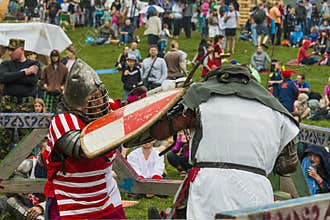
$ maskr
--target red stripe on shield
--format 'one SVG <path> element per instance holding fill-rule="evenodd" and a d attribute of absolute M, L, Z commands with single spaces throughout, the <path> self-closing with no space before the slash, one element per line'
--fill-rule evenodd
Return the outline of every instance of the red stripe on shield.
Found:
<path fill-rule="evenodd" d="M 136 130 L 140 127 L 144 125 L 150 120 L 155 117 L 155 115 L 159 114 L 162 109 L 168 104 L 170 100 L 174 99 L 177 94 L 177 93 L 170 95 L 156 102 L 138 110 L 135 112 L 124 116 L 124 130 L 126 135 Z"/>
<path fill-rule="evenodd" d="M 125 107 L 118 109 L 110 114 L 108 114 L 99 119 L 97 123 L 93 123 L 88 126 L 85 131 L 85 135 L 106 125 L 119 119 L 123 117 L 124 113 L 124 111 Z"/>

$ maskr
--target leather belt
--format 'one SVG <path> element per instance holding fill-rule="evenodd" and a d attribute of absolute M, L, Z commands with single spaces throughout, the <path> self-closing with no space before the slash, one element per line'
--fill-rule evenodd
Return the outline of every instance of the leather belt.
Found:
<path fill-rule="evenodd" d="M 245 165 L 237 164 L 233 163 L 221 162 L 198 162 L 193 165 L 194 167 L 203 168 L 213 168 L 230 169 L 234 169 L 241 170 L 245 171 L 250 172 L 261 175 L 266 177 L 267 176 L 265 170 L 258 168 Z"/>

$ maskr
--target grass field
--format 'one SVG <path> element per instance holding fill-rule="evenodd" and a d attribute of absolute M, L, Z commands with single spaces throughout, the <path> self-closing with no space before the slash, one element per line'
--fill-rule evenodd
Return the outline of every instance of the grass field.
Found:
<path fill-rule="evenodd" d="M 119 55 L 123 50 L 124 46 L 110 45 L 93 46 L 85 43 L 85 39 L 88 37 L 96 37 L 96 32 L 90 28 L 79 28 L 74 31 L 68 31 L 67 33 L 78 50 L 78 56 L 84 60 L 95 69 L 108 69 L 113 68 Z M 326 66 L 307 66 L 303 67 L 293 67 L 299 69 L 298 73 L 304 73 L 306 76 L 306 81 L 310 83 L 313 91 L 323 93 L 323 89 L 326 84 L 327 79 L 330 75 L 330 68 Z M 151 206 L 156 206 L 162 209 L 170 206 L 173 198 L 165 199 L 158 198 L 148 199 L 142 199 L 138 205 L 131 207 L 125 209 L 127 217 L 130 219 L 145 219 L 147 215 L 147 209 Z M 119 72 L 115 74 L 105 75 L 101 75 L 101 78 L 106 85 L 112 98 L 122 98 L 122 84 L 120 79 L 121 73 Z M 238 41 L 236 50 L 237 52 L 230 59 L 235 59 L 240 63 L 249 63 L 251 55 L 254 53 L 255 49 L 250 42 L 242 41 Z M 179 41 L 180 48 L 188 54 L 188 59 L 192 60 L 197 50 L 200 38 L 200 36 L 197 32 L 193 32 L 192 39 L 186 40 L 182 32 Z M 274 48 L 274 59 L 280 60 L 284 63 L 297 57 L 298 48 L 279 47 Z M 141 39 L 139 47 L 143 57 L 147 56 L 148 50 L 146 42 L 146 37 L 143 36 L 143 29 L 137 31 Z M 325 127 L 330 127 L 330 121 L 313 121 L 307 120 L 302 122 L 305 123 Z M 166 169 L 170 178 L 179 178 L 179 177 L 175 170 L 167 165 Z M 267 80 L 267 76 L 262 74 L 262 84 L 265 85 Z M 196 81 L 200 79 L 200 71 L 197 71 L 194 77 Z M 271 49 L 269 49 L 267 54 L 271 55 Z M 123 194 L 124 199 L 128 198 Z"/>

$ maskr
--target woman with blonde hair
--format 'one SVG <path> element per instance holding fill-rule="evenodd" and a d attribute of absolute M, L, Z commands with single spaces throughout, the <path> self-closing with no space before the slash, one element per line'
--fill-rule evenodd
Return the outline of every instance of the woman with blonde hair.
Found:
<path fill-rule="evenodd" d="M 36 113 L 43 113 L 47 112 L 45 104 L 46 103 L 42 100 L 44 99 L 38 98 L 37 97 L 34 101 L 34 109 Z"/>

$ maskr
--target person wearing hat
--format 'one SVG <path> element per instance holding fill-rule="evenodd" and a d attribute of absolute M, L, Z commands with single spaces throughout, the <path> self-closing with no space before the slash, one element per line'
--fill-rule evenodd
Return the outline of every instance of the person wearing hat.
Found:
<path fill-rule="evenodd" d="M 123 83 L 124 95 L 124 100 L 126 100 L 132 90 L 138 87 L 142 84 L 141 74 L 136 61 L 136 56 L 132 54 L 129 54 L 126 60 L 127 65 L 123 68 L 122 75 L 121 79 Z"/>
<path fill-rule="evenodd" d="M 43 97 L 46 105 L 46 109 L 50 112 L 55 112 L 57 103 L 61 94 L 62 94 L 64 90 L 64 86 L 67 74 L 68 74 L 68 69 L 65 65 L 60 62 L 60 55 L 59 51 L 55 50 L 53 50 L 50 54 L 51 64 L 48 65 L 43 71 L 40 78 L 40 84 L 41 86 L 44 90 L 44 97 Z"/>
<path fill-rule="evenodd" d="M 290 70 L 283 70 L 281 71 L 283 79 L 283 81 L 282 82 L 278 84 L 278 95 L 277 97 L 281 103 L 288 111 L 292 113 L 293 111 L 294 103 L 297 98 L 298 94 L 298 89 L 295 85 L 293 81 L 291 79 L 291 75 L 292 75 L 294 71 Z"/>
<path fill-rule="evenodd" d="M 38 61 L 33 61 L 26 58 L 24 52 L 24 47 L 25 41 L 21 39 L 10 39 L 8 47 L 7 47 L 10 60 L 2 62 L 0 65 L 0 84 L 4 85 L 2 93 L 0 97 L 0 112 L 33 112 L 34 108 L 34 97 L 36 96 L 37 86 L 37 82 L 40 75 L 40 65 Z M 13 140 L 14 134 L 14 130 L 8 129 L 0 128 L 0 144 L 1 148 L 0 153 L 0 158 L 2 159 L 10 149 L 10 144 L 19 140 Z M 20 129 L 22 136 L 28 132 L 25 129 Z"/>
<path fill-rule="evenodd" d="M 303 156 L 302 165 L 302 169 L 305 175 L 305 177 L 312 195 L 320 193 L 326 193 L 330 191 L 330 171 L 329 154 L 325 147 L 316 145 L 310 144 L 305 151 Z"/>

